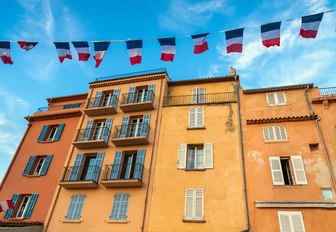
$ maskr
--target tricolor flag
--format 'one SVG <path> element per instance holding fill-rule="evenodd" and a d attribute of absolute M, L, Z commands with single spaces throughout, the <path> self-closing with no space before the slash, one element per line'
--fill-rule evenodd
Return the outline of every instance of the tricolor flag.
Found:
<path fill-rule="evenodd" d="M 206 33 L 204 34 L 192 35 L 192 39 L 194 44 L 194 54 L 199 54 L 205 52 L 207 49 L 208 51 L 208 44 L 206 40 L 206 36 L 210 33 Z"/>
<path fill-rule="evenodd" d="M 0 41 L 0 55 L 2 60 L 4 64 L 13 64 L 13 61 L 11 60 L 10 53 L 10 42 L 2 41 Z"/>
<path fill-rule="evenodd" d="M 13 202 L 12 204 L 12 200 L 7 200 L 5 201 L 1 201 L 0 204 L 0 212 L 5 211 L 9 209 L 13 209 L 14 207 Z"/>
<path fill-rule="evenodd" d="M 95 67 L 97 68 L 100 64 L 104 56 L 106 51 L 108 48 L 110 44 L 110 42 L 94 42 L 94 46 L 95 52 L 94 58 L 96 61 Z"/>
<path fill-rule="evenodd" d="M 243 36 L 244 28 L 239 28 L 241 29 L 237 29 L 225 32 L 226 37 L 226 41 L 227 53 L 236 52 L 241 53 L 243 48 Z"/>
<path fill-rule="evenodd" d="M 143 41 L 141 40 L 128 40 L 130 41 L 126 41 L 127 48 L 130 59 L 131 65 L 137 64 L 141 63 L 142 55 L 142 47 Z"/>
<path fill-rule="evenodd" d="M 272 23 L 261 25 L 261 34 L 262 42 L 265 47 L 276 46 L 280 46 L 280 32 L 281 22 L 276 22 Z"/>
<path fill-rule="evenodd" d="M 38 43 L 39 42 L 31 42 L 21 41 L 16 42 L 19 44 L 21 48 L 27 51 L 28 51 L 34 48 Z"/>
<path fill-rule="evenodd" d="M 316 38 L 320 23 L 321 22 L 323 17 L 323 13 L 318 13 L 320 14 L 308 15 L 310 16 L 305 16 L 301 18 L 302 22 L 300 30 L 300 36 L 302 36 L 304 38 Z"/>
<path fill-rule="evenodd" d="M 161 60 L 166 61 L 173 61 L 176 50 L 176 45 L 175 38 L 173 37 L 171 38 L 164 38 L 158 39 L 159 42 L 162 48 Z"/>
<path fill-rule="evenodd" d="M 54 42 L 55 45 L 57 50 L 59 59 L 61 63 L 66 59 L 66 58 L 71 60 L 72 59 L 72 55 L 71 54 L 69 42 Z"/>
<path fill-rule="evenodd" d="M 81 61 L 87 61 L 89 59 L 90 55 L 90 50 L 88 42 L 84 41 L 73 41 L 72 43 L 76 50 L 78 54 L 78 60 Z"/>

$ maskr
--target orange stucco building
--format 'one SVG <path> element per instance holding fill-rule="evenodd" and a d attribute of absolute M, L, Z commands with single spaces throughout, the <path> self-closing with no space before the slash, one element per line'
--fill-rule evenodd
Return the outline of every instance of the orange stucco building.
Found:
<path fill-rule="evenodd" d="M 64 163 L 67 157 L 73 135 L 76 129 L 87 94 L 51 98 L 47 99 L 48 103 L 48 108 L 41 108 L 31 116 L 27 116 L 28 126 L 0 186 L 0 199 L 12 199 L 15 206 L 13 210 L 9 210 L 5 213 L 0 213 L 0 224 L 2 229 L 6 228 L 12 231 L 42 231 L 42 225 L 45 221 L 49 208 L 51 204 L 60 175 L 63 170 Z"/>

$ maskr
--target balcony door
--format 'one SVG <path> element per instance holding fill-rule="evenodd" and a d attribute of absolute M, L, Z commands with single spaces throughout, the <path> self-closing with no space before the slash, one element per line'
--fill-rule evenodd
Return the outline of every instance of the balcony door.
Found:
<path fill-rule="evenodd" d="M 96 125 L 93 135 L 93 139 L 91 140 L 98 140 L 102 139 L 103 131 L 105 127 L 105 121 L 103 122 L 97 122 Z"/>
<path fill-rule="evenodd" d="M 107 93 L 106 93 L 103 100 L 102 105 L 102 107 L 110 106 L 112 105 L 113 93 L 111 92 Z"/>
<path fill-rule="evenodd" d="M 148 93 L 148 89 L 139 89 L 137 92 L 136 98 L 136 102 L 139 103 L 146 102 L 147 100 Z"/>
<path fill-rule="evenodd" d="M 121 172 L 121 179 L 132 179 L 133 177 L 134 169 L 136 158 L 136 152 L 132 153 L 127 153 L 124 155 L 124 159 Z"/>
<path fill-rule="evenodd" d="M 132 120 L 130 130 L 130 137 L 136 137 L 141 136 L 142 129 L 143 125 L 143 118 L 136 118 Z"/>
<path fill-rule="evenodd" d="M 88 180 L 92 180 L 92 177 L 96 167 L 96 156 L 87 156 L 85 160 L 85 161 L 82 173 L 81 179 Z"/>

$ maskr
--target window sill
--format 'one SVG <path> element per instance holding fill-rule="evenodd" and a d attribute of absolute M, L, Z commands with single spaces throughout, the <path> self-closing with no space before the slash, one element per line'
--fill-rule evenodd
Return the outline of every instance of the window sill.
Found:
<path fill-rule="evenodd" d="M 43 141 L 39 143 L 52 143 L 56 141 L 51 140 L 53 141 Z"/>
<path fill-rule="evenodd" d="M 289 141 L 287 140 L 274 140 L 270 141 L 263 141 L 268 144 L 271 143 L 284 143 Z"/>
<path fill-rule="evenodd" d="M 186 169 L 184 170 L 188 172 L 191 171 L 204 171 L 207 169 L 203 168 L 201 169 Z"/>
<path fill-rule="evenodd" d="M 207 128 L 203 127 L 187 127 L 187 130 L 204 130 Z"/>
<path fill-rule="evenodd" d="M 40 175 L 28 175 L 24 177 L 31 178 L 37 178 L 42 176 Z"/>
<path fill-rule="evenodd" d="M 61 222 L 66 223 L 80 223 L 83 221 L 79 220 L 64 220 Z"/>
<path fill-rule="evenodd" d="M 110 221 L 106 221 L 106 223 L 113 224 L 126 224 L 130 222 L 131 221 L 125 220 L 108 220 Z"/>
<path fill-rule="evenodd" d="M 191 223 L 204 223 L 207 222 L 203 219 L 183 219 L 182 222 Z"/>
<path fill-rule="evenodd" d="M 283 104 L 269 104 L 267 105 L 271 107 L 282 106 L 286 106 L 289 104 L 285 103 L 281 103 Z"/>
<path fill-rule="evenodd" d="M 9 221 L 14 221 L 12 222 L 19 221 L 17 222 L 22 221 L 25 219 L 23 218 L 8 218 Z"/>

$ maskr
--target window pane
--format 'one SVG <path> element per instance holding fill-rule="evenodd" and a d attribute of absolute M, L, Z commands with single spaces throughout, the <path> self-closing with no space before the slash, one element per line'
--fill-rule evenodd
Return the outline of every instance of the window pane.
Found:
<path fill-rule="evenodd" d="M 197 168 L 203 168 L 203 148 L 201 147 L 197 149 Z"/>
<path fill-rule="evenodd" d="M 328 199 L 334 198 L 333 193 L 331 189 L 322 189 L 322 192 L 323 198 L 330 198 Z"/>
<path fill-rule="evenodd" d="M 187 168 L 190 169 L 194 169 L 195 167 L 195 148 L 188 148 L 188 161 Z"/>

